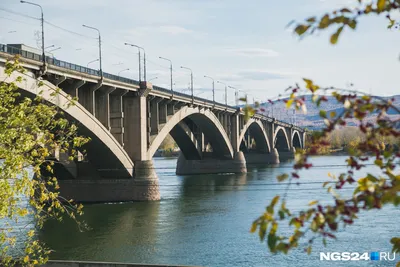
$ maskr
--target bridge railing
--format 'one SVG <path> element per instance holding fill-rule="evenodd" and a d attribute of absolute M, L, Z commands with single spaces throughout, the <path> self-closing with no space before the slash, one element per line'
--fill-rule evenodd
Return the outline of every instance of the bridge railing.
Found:
<path fill-rule="evenodd" d="M 58 67 L 92 75 L 101 77 L 99 71 L 94 69 L 59 60 L 53 57 L 46 56 L 46 62 L 51 65 L 57 66 Z M 2 52 L 13 55 L 19 55 L 24 58 L 37 61 L 42 61 L 42 55 L 37 54 L 29 51 L 22 50 L 16 47 L 0 43 L 0 52 Z M 135 80 L 104 72 L 103 76 L 108 79 L 118 81 L 129 84 L 139 85 L 139 82 Z M 194 99 L 197 101 L 209 104 L 215 104 L 211 100 L 195 96 Z M 161 87 L 157 86 L 153 86 L 154 90 L 171 94 L 171 90 Z M 173 94 L 179 96 L 190 98 L 191 96 L 187 94 L 180 92 L 174 91 Z M 227 105 L 220 103 L 215 103 L 222 107 L 236 109 L 236 107 Z M 260 114 L 256 115 L 268 119 L 272 120 L 275 118 Z M 288 127 L 291 127 L 292 125 L 282 121 L 278 121 L 279 123 Z M 296 127 L 294 127 L 300 129 L 302 128 Z"/>

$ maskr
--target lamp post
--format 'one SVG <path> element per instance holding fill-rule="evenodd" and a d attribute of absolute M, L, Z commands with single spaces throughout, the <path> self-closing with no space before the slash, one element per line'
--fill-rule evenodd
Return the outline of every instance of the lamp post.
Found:
<path fill-rule="evenodd" d="M 224 85 L 225 85 L 225 105 L 227 105 L 227 84 L 220 81 L 218 81 L 216 82 Z"/>
<path fill-rule="evenodd" d="M 232 86 L 227 86 L 230 88 L 235 90 L 235 105 L 238 106 L 239 104 L 238 91 L 240 91 L 236 88 Z"/>
<path fill-rule="evenodd" d="M 89 68 L 89 65 L 92 63 L 99 61 L 99 59 L 95 59 L 97 60 L 93 60 L 87 63 L 87 68 Z"/>
<path fill-rule="evenodd" d="M 173 72 L 172 61 L 169 59 L 163 57 L 159 57 L 159 58 L 170 62 L 170 87 L 172 95 L 173 95 Z"/>
<path fill-rule="evenodd" d="M 19 2 L 36 6 L 40 8 L 41 12 L 41 20 L 42 38 L 42 54 L 43 68 L 44 68 L 43 72 L 45 71 L 46 61 L 45 54 L 45 50 L 44 33 L 44 18 L 43 9 L 41 5 L 27 1 L 22 0 Z"/>
<path fill-rule="evenodd" d="M 159 77 L 155 77 L 151 79 L 149 79 L 149 82 L 153 80 L 159 79 L 157 78 Z"/>
<path fill-rule="evenodd" d="M 124 72 L 122 71 L 127 71 L 131 69 L 127 68 L 125 69 L 124 69 L 118 72 L 118 76 L 120 76 L 120 73 Z"/>
<path fill-rule="evenodd" d="M 55 47 L 55 45 L 51 45 L 47 47 L 45 47 L 45 50 L 50 48 Z"/>
<path fill-rule="evenodd" d="M 93 30 L 97 31 L 99 36 L 98 38 L 99 42 L 99 59 L 100 69 L 100 73 L 101 79 L 103 79 L 102 62 L 101 44 L 101 36 L 100 31 L 96 28 L 89 26 L 83 24 L 82 26 Z"/>
<path fill-rule="evenodd" d="M 134 44 L 126 43 L 124 44 L 127 45 L 138 48 L 139 56 L 139 81 L 141 81 L 141 64 L 140 60 L 141 62 L 140 55 L 140 49 L 142 49 L 144 54 L 144 81 L 146 81 L 146 53 L 144 48 Z"/>
<path fill-rule="evenodd" d="M 61 49 L 61 47 L 57 47 L 57 48 L 47 51 L 49 52 L 53 52 Z"/>
<path fill-rule="evenodd" d="M 215 82 L 213 78 L 206 75 L 203 76 L 206 78 L 208 78 L 212 80 L 212 85 L 213 97 L 213 101 L 215 105 Z"/>
<path fill-rule="evenodd" d="M 193 84 L 193 73 L 192 69 L 182 66 L 180 68 L 189 70 L 191 73 L 191 92 L 192 102 L 192 106 L 194 103 L 194 99 Z"/>

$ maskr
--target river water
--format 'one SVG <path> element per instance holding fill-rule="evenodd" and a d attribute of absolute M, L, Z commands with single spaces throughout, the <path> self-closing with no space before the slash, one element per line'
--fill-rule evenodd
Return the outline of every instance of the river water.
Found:
<path fill-rule="evenodd" d="M 276 182 L 276 176 L 281 173 L 290 171 L 292 163 L 282 163 L 276 167 L 251 167 L 246 175 L 213 175 L 179 176 L 175 175 L 176 159 L 159 158 L 154 160 L 160 183 L 161 201 L 153 203 L 127 203 L 86 205 L 84 219 L 93 230 L 80 233 L 75 224 L 67 220 L 61 223 L 49 221 L 41 233 L 41 238 L 53 250 L 52 259 L 78 260 L 156 264 L 175 264 L 205 266 L 356 266 L 396 266 L 393 262 L 386 261 L 334 262 L 320 261 L 320 252 L 356 252 L 391 251 L 390 237 L 400 236 L 400 209 L 392 206 L 385 207 L 383 210 L 363 213 L 353 226 L 348 227 L 337 234 L 337 240 L 328 242 L 328 246 L 324 247 L 320 239 L 315 240 L 311 256 L 303 252 L 306 243 L 287 255 L 280 254 L 274 255 L 269 252 L 266 244 L 259 241 L 258 235 L 249 233 L 252 221 L 264 211 L 267 204 L 275 195 L 284 193 L 287 184 Z M 323 203 L 330 203 L 333 199 L 322 187 L 322 183 L 328 179 L 327 172 L 338 173 L 346 170 L 344 156 L 322 156 L 311 159 L 315 168 L 303 173 L 300 185 L 293 184 L 288 192 L 288 207 L 294 210 L 305 209 L 310 200 L 319 200 Z M 377 172 L 369 165 L 358 177 L 367 171 Z M 351 195 L 351 189 L 346 189 L 343 193 Z M 288 228 L 283 226 L 281 231 L 285 232 Z"/>

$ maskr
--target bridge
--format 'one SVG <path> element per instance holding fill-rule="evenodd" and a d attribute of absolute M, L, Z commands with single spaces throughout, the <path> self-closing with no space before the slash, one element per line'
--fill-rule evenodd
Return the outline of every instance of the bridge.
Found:
<path fill-rule="evenodd" d="M 91 138 L 90 142 L 83 147 L 86 151 L 85 156 L 70 162 L 61 152 L 54 156 L 58 161 L 55 171 L 59 181 L 61 194 L 76 201 L 93 202 L 144 200 L 160 200 L 158 180 L 151 158 L 169 133 L 174 139 L 181 151 L 176 168 L 176 174 L 187 175 L 213 173 L 246 173 L 248 164 L 275 164 L 294 157 L 295 148 L 304 148 L 306 134 L 302 128 L 257 113 L 246 121 L 244 112 L 239 108 L 155 86 L 146 81 L 140 82 L 106 73 L 101 76 L 96 70 L 47 57 L 44 67 L 41 55 L 0 44 L 0 79 L 9 82 L 14 81 L 17 76 L 23 76 L 24 82 L 19 83 L 19 87 L 25 95 L 34 96 L 41 90 L 45 99 L 61 108 L 68 119 L 78 124 L 78 133 Z M 5 62 L 13 59 L 18 53 L 21 63 L 27 70 L 26 74 L 15 73 L 8 79 L 4 74 Z M 68 105 L 71 96 L 79 98 L 76 105 Z M 56 96 L 52 95 L 58 88 L 62 89 Z M 39 87 L 39 80 L 44 84 Z"/>

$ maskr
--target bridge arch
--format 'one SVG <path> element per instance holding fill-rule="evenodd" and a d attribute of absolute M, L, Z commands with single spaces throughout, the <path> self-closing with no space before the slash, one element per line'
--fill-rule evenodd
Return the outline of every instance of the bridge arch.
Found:
<path fill-rule="evenodd" d="M 296 129 L 294 132 L 293 130 L 292 137 L 291 136 L 292 143 L 294 148 L 303 148 L 303 145 L 301 141 L 300 134 Z"/>
<path fill-rule="evenodd" d="M 271 147 L 269 143 L 269 140 L 263 125 L 261 121 L 250 118 L 244 126 L 240 134 L 239 141 L 240 143 L 243 140 L 247 131 L 250 130 L 251 132 L 252 137 L 254 137 L 256 144 L 257 148 L 260 152 L 264 152 L 267 153 L 271 152 Z"/>
<path fill-rule="evenodd" d="M 61 90 L 57 90 L 56 86 L 46 80 L 40 81 L 42 84 L 39 88 L 39 81 L 35 78 L 33 73 L 29 72 L 22 73 L 18 72 L 13 72 L 9 78 L 4 73 L 4 66 L 0 64 L 0 79 L 7 83 L 14 82 L 19 75 L 23 78 L 22 82 L 17 83 L 18 87 L 25 93 L 29 95 L 37 95 L 41 92 L 41 97 L 48 102 L 57 106 L 62 109 L 68 120 L 79 122 L 78 133 L 83 136 L 90 137 L 91 141 L 84 145 L 84 149 L 86 150 L 89 161 L 93 163 L 98 172 L 101 177 L 109 177 L 110 174 L 114 178 L 129 178 L 133 177 L 134 164 L 123 148 L 108 130 L 104 127 L 102 123 L 98 120 L 80 104 L 76 102 L 74 105 L 69 105 L 70 101 L 69 95 Z M 54 96 L 51 95 L 56 92 L 59 92 Z"/>
<path fill-rule="evenodd" d="M 166 123 L 153 141 L 148 151 L 149 158 L 152 158 L 154 154 L 165 138 L 172 130 L 177 128 L 175 127 L 186 118 L 191 119 L 194 123 L 200 127 L 210 143 L 213 149 L 213 152 L 222 157 L 227 156 L 231 158 L 234 156 L 233 149 L 228 136 L 225 131 L 222 125 L 217 118 L 214 113 L 208 110 L 195 108 L 186 106 L 182 108 L 169 119 L 167 123 Z M 182 144 L 182 140 L 175 140 L 178 145 Z M 182 150 L 187 148 L 184 146 L 179 148 Z"/>
<path fill-rule="evenodd" d="M 274 148 L 275 148 L 279 151 L 290 151 L 290 144 L 289 139 L 286 132 L 285 128 L 282 127 L 282 126 L 278 126 L 275 128 L 274 139 L 273 137 L 274 143 Z"/>

